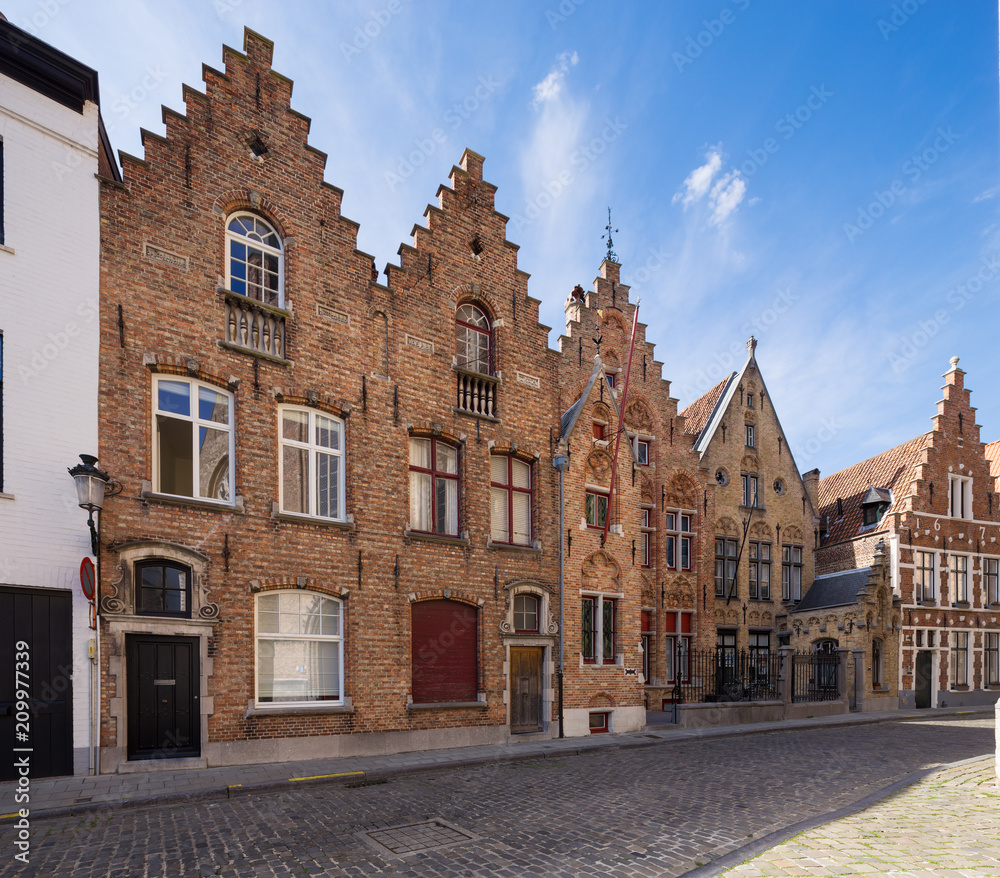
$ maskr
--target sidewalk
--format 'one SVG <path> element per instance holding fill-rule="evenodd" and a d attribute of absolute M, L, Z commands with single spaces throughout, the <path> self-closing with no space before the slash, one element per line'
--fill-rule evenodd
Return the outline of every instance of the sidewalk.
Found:
<path fill-rule="evenodd" d="M 305 784 L 368 783 L 402 774 L 462 766 L 565 756 L 611 749 L 654 746 L 687 740 L 914 719 L 993 712 L 992 708 L 976 709 L 941 709 L 917 713 L 890 711 L 701 729 L 680 729 L 672 725 L 658 725 L 667 715 L 649 712 L 647 729 L 641 732 L 525 742 L 380 755 L 118 775 L 82 776 L 32 780 L 29 806 L 34 819 L 154 804 L 221 799 L 276 790 L 298 788 Z M 14 782 L 0 783 L 0 823 L 15 817 L 22 804 L 14 803 Z"/>

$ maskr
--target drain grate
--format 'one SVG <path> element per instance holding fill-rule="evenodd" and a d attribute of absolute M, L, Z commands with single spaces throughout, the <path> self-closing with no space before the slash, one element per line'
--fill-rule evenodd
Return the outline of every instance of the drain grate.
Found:
<path fill-rule="evenodd" d="M 438 818 L 379 829 L 369 830 L 358 833 L 359 837 L 377 850 L 381 854 L 396 857 L 444 848 L 479 840 L 478 836 L 441 819 Z"/>

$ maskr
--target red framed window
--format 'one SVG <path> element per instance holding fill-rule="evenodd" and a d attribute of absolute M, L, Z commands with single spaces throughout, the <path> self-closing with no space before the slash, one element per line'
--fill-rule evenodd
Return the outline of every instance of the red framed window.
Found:
<path fill-rule="evenodd" d="M 586 523 L 588 527 L 603 529 L 607 519 L 609 499 L 608 495 L 587 490 L 585 502 L 585 515 Z"/>
<path fill-rule="evenodd" d="M 593 438 L 597 440 L 605 440 L 605 431 L 606 425 L 598 422 L 593 422 Z"/>
<path fill-rule="evenodd" d="M 450 536 L 459 536 L 459 449 L 441 440 L 426 438 L 410 438 L 409 447 L 410 528 L 415 531 Z"/>
<path fill-rule="evenodd" d="M 493 542 L 530 546 L 532 542 L 532 464 L 511 455 L 495 454 L 491 456 L 491 538 Z"/>
<path fill-rule="evenodd" d="M 607 733 L 609 730 L 609 712 L 591 712 L 589 715 L 589 730 L 591 734 L 600 733 Z"/>

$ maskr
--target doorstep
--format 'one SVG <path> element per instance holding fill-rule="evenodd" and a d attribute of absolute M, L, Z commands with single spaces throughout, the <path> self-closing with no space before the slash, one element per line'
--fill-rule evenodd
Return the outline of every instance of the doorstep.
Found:
<path fill-rule="evenodd" d="M 120 763 L 117 768 L 117 774 L 132 774 L 154 772 L 163 772 L 207 768 L 207 757 L 191 757 L 186 758 L 136 760 Z"/>

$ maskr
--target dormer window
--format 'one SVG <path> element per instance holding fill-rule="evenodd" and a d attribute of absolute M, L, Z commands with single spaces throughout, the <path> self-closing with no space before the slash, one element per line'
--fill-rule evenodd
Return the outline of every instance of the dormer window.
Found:
<path fill-rule="evenodd" d="M 227 285 L 230 290 L 274 307 L 284 308 L 282 243 L 275 229 L 259 217 L 252 214 L 237 214 L 230 218 L 227 225 Z"/>
<path fill-rule="evenodd" d="M 873 526 L 879 523 L 891 504 L 891 492 L 887 489 L 870 487 L 864 496 L 861 502 L 863 521 L 865 527 Z"/>

